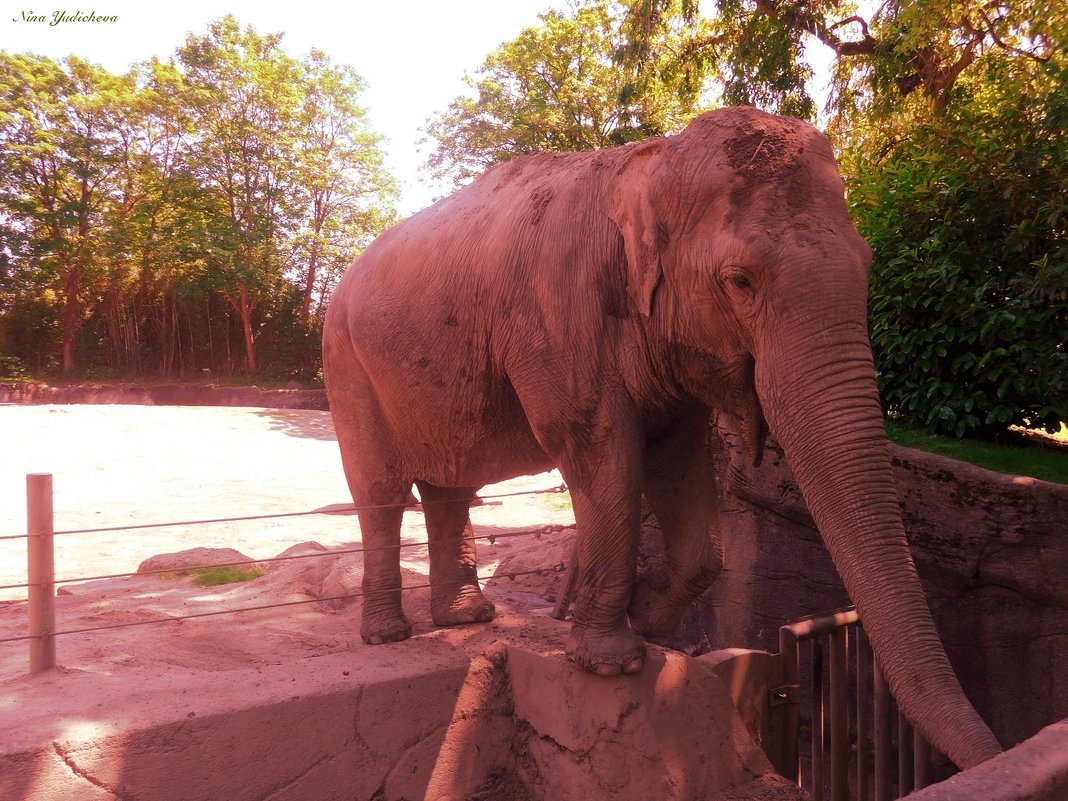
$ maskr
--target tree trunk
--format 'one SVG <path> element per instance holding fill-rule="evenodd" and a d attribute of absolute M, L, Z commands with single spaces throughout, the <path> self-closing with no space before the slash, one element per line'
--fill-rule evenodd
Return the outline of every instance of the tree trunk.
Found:
<path fill-rule="evenodd" d="M 78 297 L 80 285 L 78 264 L 72 264 L 67 267 L 64 284 L 64 308 L 62 324 L 63 341 L 62 358 L 63 362 L 62 367 L 64 373 L 70 373 L 76 368 L 74 348 L 76 335 L 82 324 L 82 310 Z"/>
<path fill-rule="evenodd" d="M 318 237 L 318 233 L 316 230 L 309 257 L 308 271 L 303 292 L 302 307 L 302 316 L 306 326 L 311 328 L 311 301 L 318 268 L 319 242 Z"/>
<path fill-rule="evenodd" d="M 250 303 L 248 290 L 246 285 L 242 283 L 239 287 L 238 304 L 238 309 L 241 319 L 245 348 L 247 366 L 249 374 L 257 373 L 257 365 L 254 344 L 254 338 L 251 319 L 252 308 Z"/>

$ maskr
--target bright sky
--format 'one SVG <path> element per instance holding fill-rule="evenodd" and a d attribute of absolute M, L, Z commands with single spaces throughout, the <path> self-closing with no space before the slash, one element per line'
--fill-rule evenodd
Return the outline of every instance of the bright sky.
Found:
<path fill-rule="evenodd" d="M 464 90 L 462 75 L 477 69 L 488 53 L 537 21 L 537 14 L 550 8 L 566 8 L 565 0 L 351 0 L 347 3 L 319 0 L 293 0 L 283 3 L 242 0 L 181 0 L 163 5 L 136 0 L 94 0 L 88 3 L 6 2 L 0 14 L 0 49 L 12 52 L 27 51 L 56 58 L 72 53 L 119 73 L 134 63 L 152 57 L 169 58 L 190 31 L 203 35 L 210 21 L 227 13 L 262 33 L 284 32 L 283 46 L 292 56 L 301 57 L 314 46 L 326 51 L 336 63 L 350 64 L 370 85 L 362 97 L 375 131 L 386 136 L 389 166 L 402 185 L 401 212 L 412 213 L 432 201 L 434 190 L 419 181 L 424 156 L 416 147 L 426 120 Z M 70 22 L 50 25 L 53 13 L 61 10 L 71 15 L 76 11 L 119 17 L 116 23 Z M 44 16 L 47 22 L 22 22 L 22 13 Z"/>
<path fill-rule="evenodd" d="M 567 0 L 349 0 L 291 0 L 285 3 L 244 0 L 180 0 L 164 5 L 137 0 L 93 0 L 84 4 L 34 0 L 23 2 L 6 1 L 0 11 L 0 49 L 12 52 L 33 52 L 58 59 L 73 53 L 119 74 L 136 62 L 153 57 L 170 58 L 189 32 L 204 34 L 210 21 L 228 13 L 261 33 L 284 32 L 283 48 L 298 58 L 314 47 L 327 51 L 335 63 L 351 65 L 370 85 L 363 97 L 374 131 L 385 136 L 388 166 L 401 183 L 401 216 L 428 205 L 440 191 L 420 180 L 426 155 L 418 146 L 426 120 L 464 91 L 463 74 L 476 71 L 488 54 L 528 26 L 538 24 L 537 14 L 552 8 L 567 9 Z M 63 11 L 70 15 L 77 11 L 119 17 L 115 23 L 71 22 L 50 25 L 54 12 Z M 817 46 L 809 55 L 818 59 L 817 70 L 825 74 L 829 51 Z M 23 14 L 44 17 L 46 22 L 23 22 Z"/>

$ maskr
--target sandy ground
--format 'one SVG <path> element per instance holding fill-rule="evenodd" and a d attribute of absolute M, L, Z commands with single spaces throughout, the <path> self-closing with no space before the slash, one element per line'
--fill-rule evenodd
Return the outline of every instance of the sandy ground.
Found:
<path fill-rule="evenodd" d="M 40 472 L 53 474 L 56 531 L 308 511 L 350 503 L 329 413 L 273 409 L 87 405 L 83 406 L 0 406 L 0 535 L 25 533 L 25 475 Z M 96 671 L 117 663 L 232 662 L 285 659 L 287 649 L 299 655 L 361 646 L 358 636 L 358 601 L 330 605 L 313 603 L 253 613 L 67 635 L 57 640 L 60 665 Z M 358 590 L 359 556 L 277 562 L 264 577 L 240 584 L 203 588 L 186 578 L 142 577 L 62 584 L 56 610 L 58 631 L 120 624 L 271 603 L 285 603 Z M 91 533 L 56 534 L 57 580 L 132 572 L 148 557 L 197 547 L 232 548 L 254 559 L 273 558 L 292 546 L 313 541 L 328 549 L 359 547 L 359 527 L 353 514 L 317 514 L 298 517 Z M 566 495 L 544 494 L 495 499 L 493 495 L 559 486 L 560 476 L 548 473 L 482 489 L 488 503 L 471 511 L 477 535 L 524 533 L 478 544 L 480 574 L 497 577 L 486 588 L 496 602 L 534 608 L 549 605 L 563 576 L 549 573 L 508 579 L 506 574 L 557 564 L 568 552 L 574 519 Z M 26 633 L 25 589 L 0 590 L 0 639 Z M 26 582 L 25 540 L 0 541 L 0 586 Z M 25 673 L 27 644 L 0 642 L 0 680 Z M 425 547 L 404 550 L 405 583 L 415 586 L 426 582 Z M 415 633 L 431 631 L 425 590 L 406 594 Z M 425 541 L 421 512 L 408 511 L 402 536 L 405 541 Z"/>

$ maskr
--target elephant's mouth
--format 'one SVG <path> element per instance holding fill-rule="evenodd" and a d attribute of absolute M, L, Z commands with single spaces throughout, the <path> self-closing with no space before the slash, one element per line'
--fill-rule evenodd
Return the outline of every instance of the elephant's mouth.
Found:
<path fill-rule="evenodd" d="M 765 444 L 769 431 L 763 409 L 756 390 L 755 377 L 756 364 L 753 357 L 749 355 L 735 373 L 734 391 L 727 407 L 727 413 L 731 423 L 728 427 L 742 439 L 754 467 L 759 467 L 762 462 Z"/>

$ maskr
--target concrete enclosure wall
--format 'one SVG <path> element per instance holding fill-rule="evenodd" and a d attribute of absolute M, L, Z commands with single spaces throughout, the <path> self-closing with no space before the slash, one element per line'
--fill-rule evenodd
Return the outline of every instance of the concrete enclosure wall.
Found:
<path fill-rule="evenodd" d="M 768 692 L 758 679 L 743 682 L 730 654 L 697 659 L 654 650 L 640 675 L 606 679 L 575 670 L 559 652 L 497 642 L 481 653 L 447 652 L 413 641 L 405 645 L 276 665 L 216 676 L 176 670 L 166 695 L 139 693 L 137 675 L 101 676 L 59 669 L 8 688 L 0 705 L 0 798 L 9 801 L 389 801 L 428 799 L 435 801 L 645 801 L 649 799 L 803 801 L 802 791 L 776 775 L 748 729 L 757 719 L 736 712 L 733 697 Z M 62 714 L 45 716 L 33 711 L 40 694 L 66 698 Z M 214 685 L 219 681 L 246 688 L 238 700 Z M 559 628 L 555 621 L 517 620 L 525 626 Z M 111 699 L 103 709 L 96 699 Z"/>

